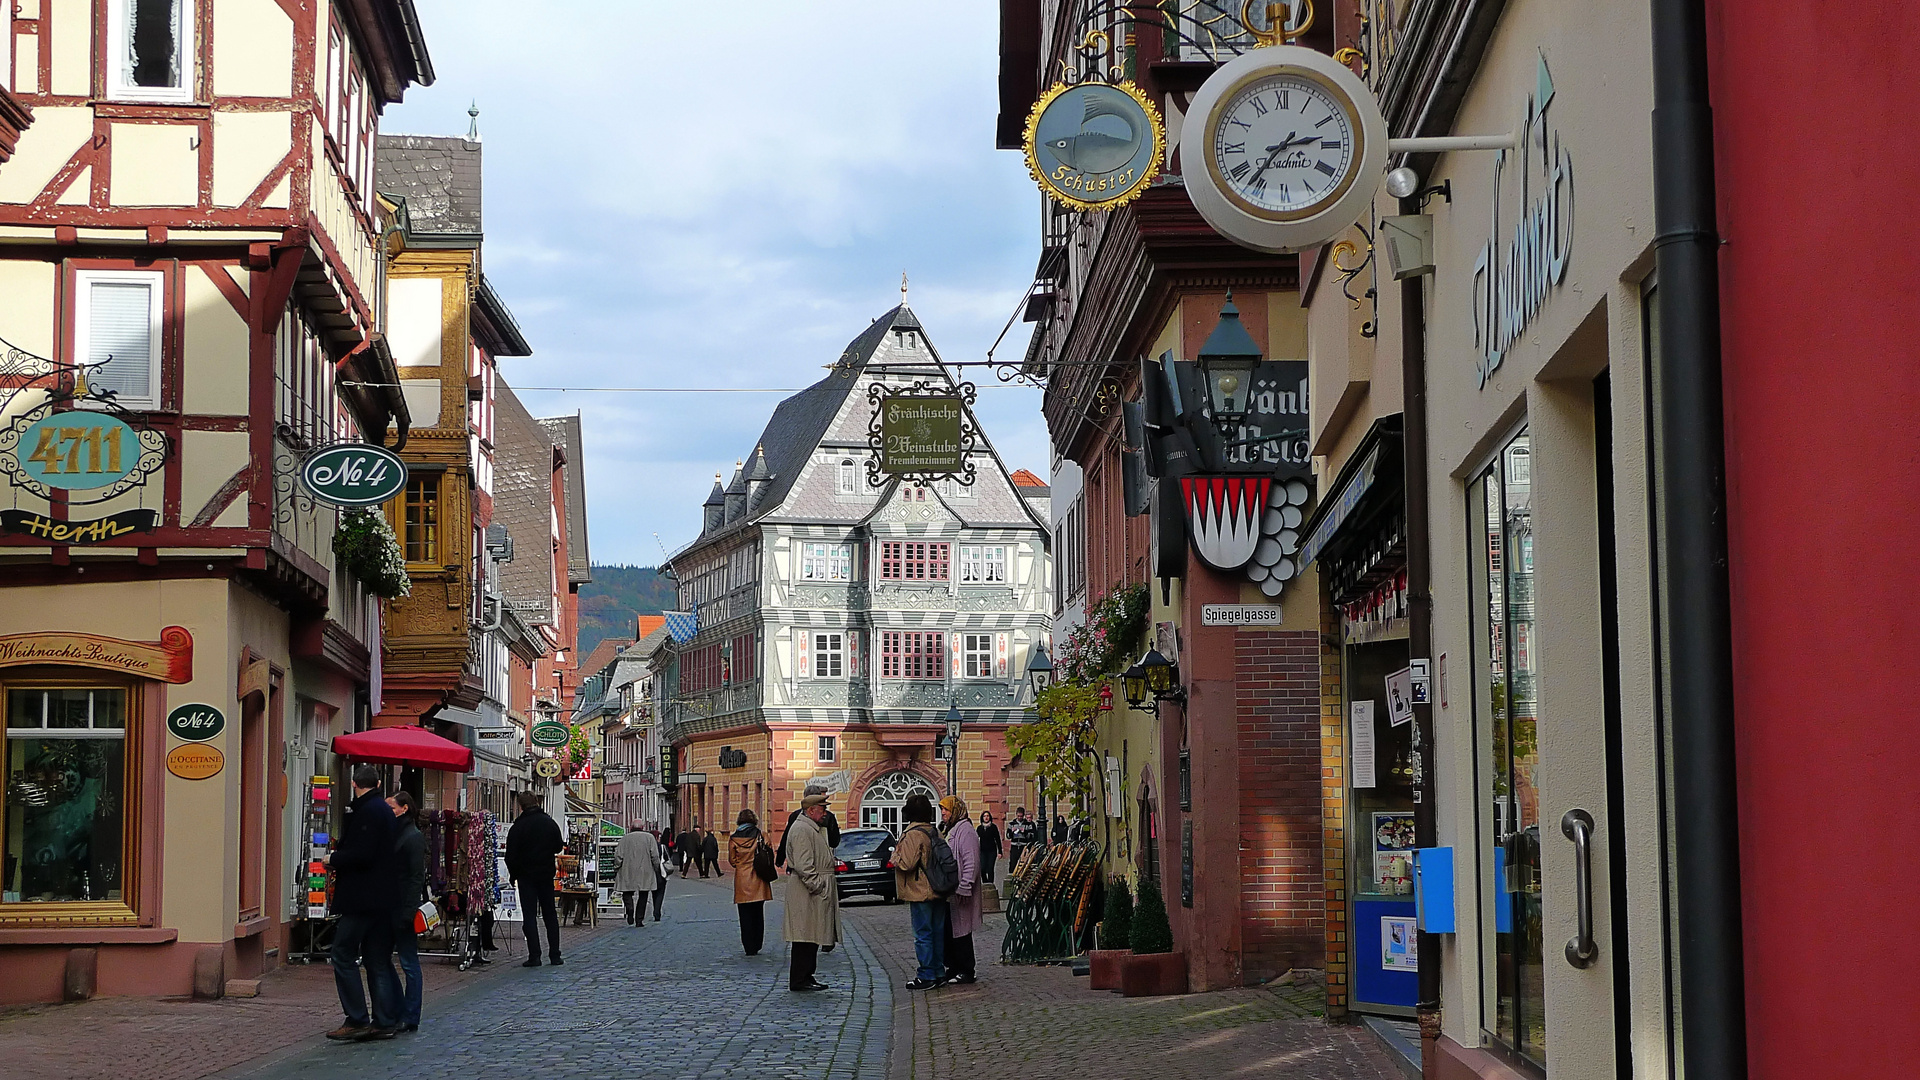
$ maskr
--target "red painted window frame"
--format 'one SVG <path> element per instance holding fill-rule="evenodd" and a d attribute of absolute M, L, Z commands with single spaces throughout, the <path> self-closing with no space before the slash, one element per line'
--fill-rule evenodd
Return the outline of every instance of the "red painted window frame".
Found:
<path fill-rule="evenodd" d="M 944 679 L 947 643 L 945 631 L 908 631 L 888 630 L 881 632 L 881 677 L 923 681 Z"/>
<path fill-rule="evenodd" d="M 951 563 L 951 544 L 947 542 L 919 541 L 880 541 L 880 579 L 888 581 L 921 582 L 943 582 L 949 580 Z"/>

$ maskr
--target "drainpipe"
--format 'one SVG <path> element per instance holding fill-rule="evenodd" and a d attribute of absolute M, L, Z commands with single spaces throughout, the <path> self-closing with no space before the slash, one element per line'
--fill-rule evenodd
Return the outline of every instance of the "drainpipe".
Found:
<path fill-rule="evenodd" d="M 1413 660 L 1432 660 L 1431 546 L 1429 531 L 1427 392 L 1425 349 L 1424 275 L 1414 275 L 1401 280 L 1404 490 L 1409 612 L 1409 655 Z M 1432 701 L 1414 704 L 1413 754 L 1416 844 L 1420 849 L 1438 847 L 1436 787 L 1434 778 Z M 1424 1062 L 1435 1060 L 1434 1045 L 1440 1034 L 1440 946 L 1438 936 L 1421 930 L 1417 936 L 1418 995 L 1417 1006 Z M 1417 194 L 1399 201 L 1401 215 L 1422 214 L 1422 198 Z"/>
<path fill-rule="evenodd" d="M 1713 131 L 1708 81 L 1705 12 L 1702 0 L 1650 0 L 1655 100 L 1652 115 L 1660 365 L 1654 373 L 1656 419 L 1661 437 L 1654 446 L 1655 475 L 1661 497 L 1662 575 L 1673 774 L 1677 936 L 1684 1074 L 1691 1080 L 1740 1080 L 1747 1075 L 1727 534 Z"/>

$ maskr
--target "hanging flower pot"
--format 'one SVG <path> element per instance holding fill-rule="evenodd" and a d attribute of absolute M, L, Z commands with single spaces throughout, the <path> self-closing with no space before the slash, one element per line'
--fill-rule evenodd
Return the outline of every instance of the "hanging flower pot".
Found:
<path fill-rule="evenodd" d="M 410 579 L 406 571 L 404 556 L 397 539 L 384 514 L 377 509 L 342 511 L 333 540 L 333 550 L 338 566 L 360 580 L 369 591 L 385 599 L 394 599 L 410 595 Z"/>

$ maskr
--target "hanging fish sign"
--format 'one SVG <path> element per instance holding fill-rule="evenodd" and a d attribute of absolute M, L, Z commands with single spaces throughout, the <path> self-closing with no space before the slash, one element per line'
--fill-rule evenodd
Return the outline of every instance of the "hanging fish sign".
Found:
<path fill-rule="evenodd" d="M 1070 85 L 1059 82 L 1046 91 L 1034 105 L 1027 123 L 1024 146 L 1030 171 L 1045 195 L 1077 210 L 1106 210 L 1123 205 L 1143 192 L 1158 174 L 1165 152 L 1165 125 L 1157 109 L 1139 88 L 1127 80 L 1115 83 L 1092 81 Z"/>

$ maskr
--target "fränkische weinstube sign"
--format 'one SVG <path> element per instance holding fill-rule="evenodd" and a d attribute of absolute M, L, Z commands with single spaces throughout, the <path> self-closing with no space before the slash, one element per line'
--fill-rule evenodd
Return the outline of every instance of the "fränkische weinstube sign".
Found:
<path fill-rule="evenodd" d="M 960 396 L 916 396 L 890 397 L 882 406 L 881 434 L 882 438 L 881 471 L 888 473 L 954 473 L 962 470 L 965 456 L 962 447 L 962 429 L 965 407 Z"/>

